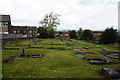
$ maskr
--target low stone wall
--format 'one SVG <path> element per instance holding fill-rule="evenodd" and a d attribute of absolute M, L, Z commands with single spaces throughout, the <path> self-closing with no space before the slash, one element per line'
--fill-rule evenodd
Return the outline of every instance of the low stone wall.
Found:
<path fill-rule="evenodd" d="M 0 39 L 14 39 L 19 38 L 23 38 L 23 34 L 0 34 L 0 35 L 2 38 Z"/>

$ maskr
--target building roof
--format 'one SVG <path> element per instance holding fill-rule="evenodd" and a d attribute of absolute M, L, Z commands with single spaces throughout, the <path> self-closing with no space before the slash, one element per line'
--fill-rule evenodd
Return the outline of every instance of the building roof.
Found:
<path fill-rule="evenodd" d="M 92 31 L 92 33 L 102 33 L 104 31 Z"/>
<path fill-rule="evenodd" d="M 13 26 L 11 27 L 22 28 L 27 28 L 25 27 L 32 28 L 38 28 L 35 26 Z"/>

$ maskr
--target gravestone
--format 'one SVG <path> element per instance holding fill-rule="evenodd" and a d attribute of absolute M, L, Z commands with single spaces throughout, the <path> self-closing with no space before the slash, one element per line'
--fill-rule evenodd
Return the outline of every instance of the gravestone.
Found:
<path fill-rule="evenodd" d="M 100 58 L 107 63 L 112 63 L 113 61 L 107 57 L 104 56 Z"/>
<path fill-rule="evenodd" d="M 104 56 L 100 58 L 88 58 L 87 61 L 88 62 L 91 64 L 110 64 L 114 62 L 110 59 Z"/>
<path fill-rule="evenodd" d="M 107 57 L 115 59 L 119 59 L 119 56 L 109 55 L 104 55 Z"/>
<path fill-rule="evenodd" d="M 87 61 L 88 63 L 93 64 L 104 64 L 107 63 L 100 58 L 88 58 Z"/>
<path fill-rule="evenodd" d="M 79 58 L 86 59 L 82 54 L 76 54 L 75 56 Z"/>
<path fill-rule="evenodd" d="M 101 73 L 107 78 L 115 79 L 120 78 L 120 73 L 119 73 L 116 71 L 110 68 L 101 68 Z"/>
<path fill-rule="evenodd" d="M 25 58 L 26 54 L 24 47 L 22 50 L 21 56 L 23 57 L 24 56 Z"/>

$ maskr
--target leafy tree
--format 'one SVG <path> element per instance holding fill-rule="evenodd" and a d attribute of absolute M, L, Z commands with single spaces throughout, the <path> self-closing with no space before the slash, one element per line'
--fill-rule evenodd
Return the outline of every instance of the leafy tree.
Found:
<path fill-rule="evenodd" d="M 81 36 L 83 31 L 82 28 L 79 28 L 78 32 L 77 32 L 79 36 L 80 39 Z"/>
<path fill-rule="evenodd" d="M 113 27 L 109 28 L 105 29 L 105 30 L 102 34 L 100 38 L 100 43 L 107 44 L 113 43 L 114 44 L 116 42 L 117 38 L 117 30 L 113 29 Z"/>
<path fill-rule="evenodd" d="M 61 15 L 55 14 L 52 12 L 50 13 L 49 13 L 43 18 L 45 19 L 43 19 L 39 22 L 43 28 L 44 27 L 47 28 L 48 31 L 51 31 L 49 30 L 56 28 L 59 24 L 60 26 L 60 20 L 57 18 Z"/>
<path fill-rule="evenodd" d="M 52 12 L 50 13 L 49 13 L 38 23 L 40 23 L 40 27 L 43 27 L 45 29 L 43 30 L 47 32 L 45 38 L 47 35 L 49 39 L 50 38 L 55 38 L 55 29 L 59 24 L 60 26 L 60 20 L 57 18 L 61 15 L 55 14 Z M 41 33 L 41 35 L 42 35 L 42 34 Z M 48 35 L 48 34 L 49 34 L 50 35 Z"/>
<path fill-rule="evenodd" d="M 81 40 L 92 40 L 94 37 L 91 30 L 86 29 L 86 31 L 85 29 L 81 36 Z"/>
<path fill-rule="evenodd" d="M 69 35 L 71 39 L 77 39 L 78 38 L 77 33 L 75 30 L 73 30 L 69 32 Z"/>

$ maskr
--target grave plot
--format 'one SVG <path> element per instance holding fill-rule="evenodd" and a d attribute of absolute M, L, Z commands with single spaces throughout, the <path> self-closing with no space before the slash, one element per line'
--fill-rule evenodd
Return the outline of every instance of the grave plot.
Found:
<path fill-rule="evenodd" d="M 88 59 L 83 55 L 88 54 L 95 54 L 91 52 L 76 52 L 75 55 L 76 57 L 84 59 Z"/>
<path fill-rule="evenodd" d="M 102 48 L 101 52 L 105 55 L 112 55 L 110 54 L 115 55 L 116 55 L 120 54 L 119 52 L 116 52 L 112 51 L 114 52 L 108 51 Z"/>
<path fill-rule="evenodd" d="M 79 58 L 86 59 L 82 54 L 75 54 L 75 56 Z"/>
<path fill-rule="evenodd" d="M 119 56 L 113 55 L 104 55 L 107 57 L 114 59 L 119 59 Z"/>
<path fill-rule="evenodd" d="M 102 54 L 103 52 L 104 56 L 115 59 L 119 59 L 120 53 L 118 52 L 111 52 L 104 49 L 102 49 Z"/>
<path fill-rule="evenodd" d="M 40 58 L 44 56 L 41 54 L 26 54 L 25 50 L 23 49 L 21 54 L 19 54 L 15 56 L 11 56 L 6 60 L 4 61 L 8 62 L 12 62 L 16 60 L 16 59 L 21 57 L 24 58 L 30 58 L 28 57 L 33 58 Z"/>
<path fill-rule="evenodd" d="M 98 58 L 90 58 L 86 59 L 87 62 L 91 64 L 113 64 L 114 62 L 110 59 L 106 57 L 102 56 L 104 57 Z"/>
<path fill-rule="evenodd" d="M 107 78 L 110 79 L 120 80 L 120 69 L 116 69 L 106 68 L 101 68 L 100 71 L 101 74 Z"/>

